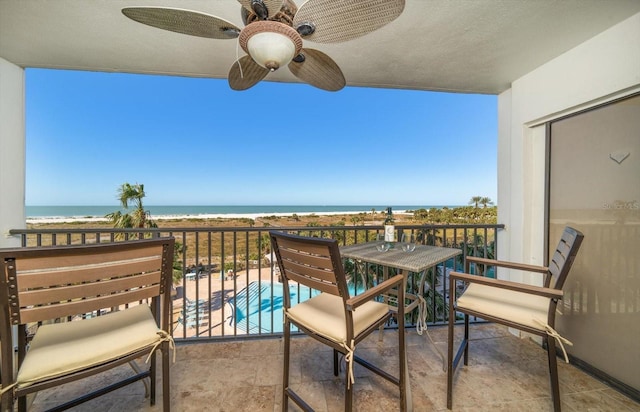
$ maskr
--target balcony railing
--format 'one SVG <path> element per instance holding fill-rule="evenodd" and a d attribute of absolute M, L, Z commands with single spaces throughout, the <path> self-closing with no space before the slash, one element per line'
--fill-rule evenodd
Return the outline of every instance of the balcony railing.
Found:
<path fill-rule="evenodd" d="M 23 247 L 116 242 L 148 237 L 174 236 L 177 242 L 174 267 L 173 318 L 174 338 L 181 339 L 227 338 L 277 335 L 282 332 L 282 285 L 270 246 L 268 234 L 269 230 L 279 230 L 309 236 L 333 238 L 343 245 L 373 241 L 383 230 L 383 226 L 334 226 L 330 227 L 222 227 L 131 229 L 34 229 L 12 230 L 11 235 L 20 236 Z M 423 244 L 463 249 L 461 255 L 429 270 L 426 274 L 424 297 L 427 302 L 428 325 L 441 324 L 448 322 L 447 301 L 449 294 L 446 276 L 452 270 L 462 270 L 467 255 L 496 259 L 496 234 L 504 225 L 457 225 L 408 225 L 396 226 L 398 239 L 405 232 L 414 232 L 419 243 Z M 345 259 L 345 267 L 353 293 L 360 293 L 368 285 L 377 282 L 383 271 L 374 264 L 365 265 L 364 270 L 353 262 Z M 291 291 L 294 302 L 307 299 L 317 292 L 297 287 Z M 418 274 L 410 273 L 408 281 L 409 286 L 415 294 L 418 287 Z M 407 320 L 408 324 L 416 323 L 417 314 L 413 313 Z"/>

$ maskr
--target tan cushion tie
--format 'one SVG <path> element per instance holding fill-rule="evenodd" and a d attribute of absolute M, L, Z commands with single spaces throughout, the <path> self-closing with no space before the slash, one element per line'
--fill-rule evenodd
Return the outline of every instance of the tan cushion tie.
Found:
<path fill-rule="evenodd" d="M 416 323 L 416 330 L 419 335 L 423 335 L 424 332 L 431 342 L 433 347 L 440 357 L 442 361 L 443 365 L 443 371 L 446 371 L 446 359 L 443 353 L 437 346 L 430 335 L 427 329 L 427 303 L 422 295 L 417 295 L 419 303 L 418 304 L 418 319 Z"/>
<path fill-rule="evenodd" d="M 563 337 L 554 329 L 549 325 L 547 323 L 543 322 L 535 318 L 532 320 L 544 328 L 548 335 L 554 337 L 558 342 L 562 350 L 566 363 L 569 363 L 568 356 L 563 343 L 565 343 L 570 346 L 573 346 L 573 343 L 567 339 Z"/>
<path fill-rule="evenodd" d="M 416 324 L 416 330 L 419 335 L 423 335 L 423 332 L 427 330 L 427 303 L 422 295 L 417 295 L 419 301 L 418 304 L 418 318 Z"/>
<path fill-rule="evenodd" d="M 15 382 L 5 387 L 0 390 L 0 396 L 4 395 L 4 393 L 8 391 L 14 387 L 19 383 Z"/>
<path fill-rule="evenodd" d="M 157 342 L 155 343 L 152 350 L 146 358 L 145 363 L 148 363 L 151 357 L 154 353 L 158 346 L 165 342 L 169 342 L 169 347 L 172 354 L 172 362 L 175 363 L 176 359 L 175 341 L 171 335 L 164 331 L 161 330 L 156 333 L 162 338 Z"/>
<path fill-rule="evenodd" d="M 353 338 L 351 341 L 351 347 L 347 346 L 345 343 L 341 343 L 341 346 L 345 348 L 346 352 L 345 357 L 345 361 L 347 361 L 349 366 L 347 371 L 348 375 L 348 387 L 355 383 L 355 379 L 353 370 L 354 358 L 354 350 L 355 344 Z"/>

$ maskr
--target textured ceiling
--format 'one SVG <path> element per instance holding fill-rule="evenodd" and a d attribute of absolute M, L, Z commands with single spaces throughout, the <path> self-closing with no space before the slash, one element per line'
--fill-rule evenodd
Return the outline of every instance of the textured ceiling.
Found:
<path fill-rule="evenodd" d="M 640 0 L 406 0 L 405 10 L 399 18 L 381 29 L 361 38 L 338 44 L 317 44 L 307 40 L 303 46 L 320 50 L 332 57 L 342 70 L 348 85 L 496 94 L 510 87 L 511 82 L 548 61 L 640 11 Z M 108 0 L 0 0 L 0 57 L 20 66 L 115 72 L 148 73 L 225 79 L 237 55 L 243 55 L 235 40 L 214 40 L 165 31 L 133 22 L 121 13 L 121 8 L 136 6 L 161 6 L 193 10 L 221 17 L 241 27 L 240 4 L 235 0 Z M 267 76 L 268 81 L 293 82 L 298 81 L 285 67 Z"/>

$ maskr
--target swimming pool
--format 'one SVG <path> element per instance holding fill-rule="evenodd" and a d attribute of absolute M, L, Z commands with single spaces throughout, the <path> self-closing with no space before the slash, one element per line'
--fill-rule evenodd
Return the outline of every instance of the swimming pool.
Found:
<path fill-rule="evenodd" d="M 228 302 L 232 308 L 233 318 L 238 333 L 256 334 L 275 333 L 283 333 L 283 306 L 284 302 L 283 291 L 284 285 L 280 283 L 265 281 L 254 281 L 237 293 L 235 298 L 230 298 Z M 289 287 L 292 304 L 303 302 L 319 294 L 319 291 L 302 286 L 292 284 Z M 298 330 L 292 326 L 291 331 Z M 354 293 L 352 288 L 349 293 Z"/>

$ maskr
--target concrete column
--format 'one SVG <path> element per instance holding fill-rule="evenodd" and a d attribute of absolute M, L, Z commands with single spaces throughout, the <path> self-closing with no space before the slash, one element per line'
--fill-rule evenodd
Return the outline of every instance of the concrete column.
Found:
<path fill-rule="evenodd" d="M 25 76 L 24 69 L 0 58 L 0 247 L 11 247 L 20 246 L 20 238 L 8 234 L 10 229 L 26 228 L 25 197 L 26 155 L 25 120 Z"/>
<path fill-rule="evenodd" d="M 512 94 L 510 88 L 498 96 L 498 123 L 497 172 L 498 194 L 497 192 L 498 216 L 497 222 L 506 226 L 504 230 L 498 231 L 497 236 L 497 259 L 502 260 L 508 260 L 512 259 L 511 253 L 512 223 L 512 215 L 517 212 L 516 207 L 512 206 L 516 199 L 513 199 L 511 188 L 512 158 L 511 148 L 512 136 L 511 130 L 512 120 Z M 504 278 L 503 273 L 499 273 L 499 278 Z"/>

